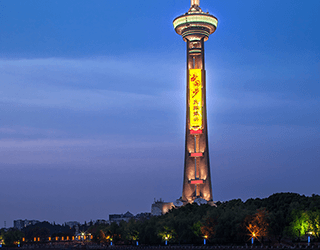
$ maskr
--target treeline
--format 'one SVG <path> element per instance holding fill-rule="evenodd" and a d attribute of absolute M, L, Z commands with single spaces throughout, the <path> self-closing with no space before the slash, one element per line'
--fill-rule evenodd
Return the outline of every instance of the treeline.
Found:
<path fill-rule="evenodd" d="M 65 240 L 68 236 L 71 239 L 75 234 L 77 230 L 80 232 L 86 232 L 91 225 L 92 227 L 94 223 L 91 220 L 90 223 L 78 224 L 76 230 L 75 226 L 70 227 L 66 224 L 62 225 L 54 223 L 52 224 L 46 221 L 38 223 L 34 225 L 30 225 L 22 229 L 21 231 L 15 228 L 11 228 L 7 230 L 3 229 L 0 230 L 0 246 L 3 242 L 7 246 L 16 246 L 22 243 L 30 242 L 34 242 L 34 239 L 37 239 L 37 241 L 42 243 L 48 241 L 49 237 L 53 238 L 58 237 L 59 239 L 63 237 Z"/>
<path fill-rule="evenodd" d="M 25 228 L 21 231 L 12 228 L 7 230 L 0 229 L 0 245 L 2 241 L 7 246 L 16 245 L 24 239 L 26 243 L 33 242 L 35 237 L 40 239 L 42 243 L 48 242 L 48 237 L 56 237 L 60 239 L 71 238 L 77 231 L 91 237 L 81 238 L 101 244 L 134 244 L 138 241 L 140 245 L 157 245 L 162 244 L 166 241 L 170 244 L 203 244 L 204 238 L 208 244 L 227 244 L 240 245 L 251 244 L 252 238 L 256 244 L 271 244 L 283 242 L 292 242 L 307 241 L 308 237 L 314 242 L 320 242 L 320 195 L 314 195 L 310 197 L 293 193 L 278 193 L 263 199 L 249 199 L 244 202 L 238 199 L 222 202 L 217 202 L 216 207 L 205 205 L 189 204 L 179 208 L 174 208 L 164 215 L 156 217 L 152 217 L 148 220 L 138 220 L 132 219 L 128 222 L 122 221 L 118 223 L 105 224 L 98 222 L 94 225 L 92 222 L 79 225 L 76 230 L 65 225 L 54 225 L 44 222 Z"/>
<path fill-rule="evenodd" d="M 320 195 L 314 195 L 310 197 L 293 193 L 278 193 L 263 199 L 258 198 L 254 199 L 248 199 L 245 203 L 239 199 L 222 202 L 218 202 L 216 207 L 205 205 L 190 204 L 177 209 L 173 209 L 167 214 L 157 217 L 153 217 L 149 220 L 142 221 L 130 220 L 128 223 L 123 221 L 119 224 L 114 223 L 107 225 L 94 225 L 87 230 L 94 235 L 94 241 L 102 243 L 110 243 L 111 241 L 117 244 L 134 244 L 136 240 L 141 244 L 153 245 L 162 244 L 167 240 L 169 244 L 202 244 L 204 239 L 210 244 L 234 244 L 239 245 L 250 244 L 253 237 L 256 244 L 281 242 L 282 240 L 291 241 L 305 241 L 309 235 L 312 241 L 319 241 L 320 233 Z"/>

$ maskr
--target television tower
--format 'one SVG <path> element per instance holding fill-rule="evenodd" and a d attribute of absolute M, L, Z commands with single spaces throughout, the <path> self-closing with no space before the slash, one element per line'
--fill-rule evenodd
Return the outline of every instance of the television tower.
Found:
<path fill-rule="evenodd" d="M 187 46 L 187 79 L 186 126 L 185 147 L 184 176 L 182 198 L 183 203 L 190 203 L 199 198 L 205 200 L 208 204 L 213 204 L 212 190 L 209 159 L 207 117 L 206 94 L 206 82 L 204 52 L 204 42 L 208 40 L 209 36 L 216 31 L 218 21 L 216 17 L 202 11 L 200 7 L 200 0 L 191 0 L 191 6 L 188 12 L 174 19 L 173 24 L 176 33 L 181 35 Z"/>

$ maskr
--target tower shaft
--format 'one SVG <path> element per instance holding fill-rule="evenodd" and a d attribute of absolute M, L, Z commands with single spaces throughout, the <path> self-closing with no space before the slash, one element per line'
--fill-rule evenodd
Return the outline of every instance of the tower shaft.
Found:
<path fill-rule="evenodd" d="M 184 179 L 183 184 L 182 201 L 191 202 L 197 198 L 201 198 L 212 202 L 212 191 L 210 169 L 209 159 L 208 140 L 206 101 L 206 80 L 204 56 L 204 36 L 199 40 L 191 41 L 187 39 L 187 81 L 186 124 L 185 151 L 184 170 Z"/>

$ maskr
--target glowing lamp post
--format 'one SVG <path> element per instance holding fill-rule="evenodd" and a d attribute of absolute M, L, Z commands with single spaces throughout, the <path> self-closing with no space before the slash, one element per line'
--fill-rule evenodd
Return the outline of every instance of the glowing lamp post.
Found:
<path fill-rule="evenodd" d="M 254 240 L 255 236 L 256 237 L 255 233 L 252 233 L 251 243 L 253 246 Z"/>
<path fill-rule="evenodd" d="M 203 240 L 204 243 L 202 244 L 206 245 L 206 240 L 208 237 L 206 234 L 204 237 L 204 242 Z"/>
<path fill-rule="evenodd" d="M 307 232 L 308 236 L 308 247 L 310 244 L 310 235 L 312 235 L 312 232 Z"/>

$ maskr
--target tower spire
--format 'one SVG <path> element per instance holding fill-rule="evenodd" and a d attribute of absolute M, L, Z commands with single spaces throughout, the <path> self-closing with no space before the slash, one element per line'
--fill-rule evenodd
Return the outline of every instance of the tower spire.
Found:
<path fill-rule="evenodd" d="M 191 0 L 191 7 L 195 5 L 198 6 L 200 5 L 200 0 Z"/>

